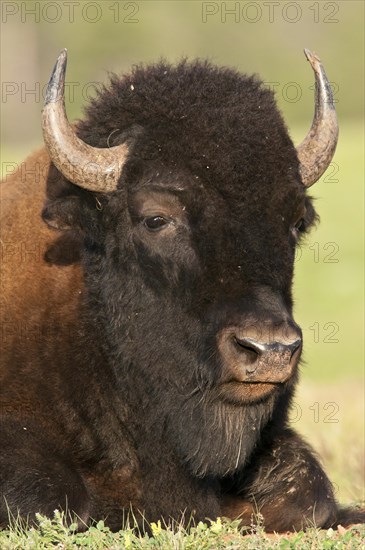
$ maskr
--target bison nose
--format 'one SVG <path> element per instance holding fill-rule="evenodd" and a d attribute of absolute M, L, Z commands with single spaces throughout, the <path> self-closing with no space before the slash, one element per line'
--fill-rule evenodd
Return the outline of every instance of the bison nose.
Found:
<path fill-rule="evenodd" d="M 259 339 L 252 328 L 234 327 L 227 328 L 219 333 L 218 345 L 222 361 L 222 381 L 227 382 L 232 381 L 256 384 L 257 383 L 283 383 L 290 379 L 293 375 L 301 353 L 302 341 L 300 329 L 294 323 L 290 325 L 286 324 L 275 327 L 262 328 Z"/>
<path fill-rule="evenodd" d="M 259 342 L 249 337 L 239 337 L 235 336 L 234 338 L 239 351 L 240 349 L 248 355 L 248 359 L 245 369 L 247 375 L 253 374 L 257 369 L 262 360 L 270 362 L 270 359 L 281 358 L 284 364 L 290 364 L 294 354 L 301 346 L 302 342 L 301 338 L 297 338 L 293 341 L 284 343 L 275 341 L 270 343 Z"/>

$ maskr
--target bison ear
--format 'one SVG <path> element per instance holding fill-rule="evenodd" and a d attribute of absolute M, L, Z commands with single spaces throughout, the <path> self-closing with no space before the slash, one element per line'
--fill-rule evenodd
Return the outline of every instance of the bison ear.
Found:
<path fill-rule="evenodd" d="M 75 230 L 84 233 L 89 233 L 98 227 L 98 220 L 100 213 L 102 197 L 100 200 L 96 194 L 81 189 L 65 179 L 55 166 L 51 164 L 49 171 L 47 180 L 46 193 L 47 196 L 44 208 L 42 212 L 42 219 L 50 228 L 62 231 Z"/>
<path fill-rule="evenodd" d="M 44 255 L 44 259 L 47 263 L 64 266 L 79 263 L 81 258 L 81 251 L 83 244 L 83 239 L 81 235 L 73 231 L 68 231 L 62 234 L 53 242 L 49 245 Z"/>
<path fill-rule="evenodd" d="M 54 229 L 62 231 L 72 230 L 78 230 L 84 233 L 89 233 L 91 229 L 97 226 L 99 210 L 101 209 L 101 203 L 95 196 L 86 197 L 74 195 L 67 196 L 47 201 L 42 212 L 42 218 L 48 226 Z"/>

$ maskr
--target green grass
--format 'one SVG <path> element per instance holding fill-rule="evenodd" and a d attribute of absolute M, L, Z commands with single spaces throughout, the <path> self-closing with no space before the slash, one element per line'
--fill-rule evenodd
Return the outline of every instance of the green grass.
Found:
<path fill-rule="evenodd" d="M 23 530 L 19 527 L 0 533 L 0 543 L 2 550 L 11 550 L 36 548 L 38 550 L 53 548 L 69 549 L 80 548 L 117 550 L 118 549 L 139 549 L 184 550 L 197 549 L 201 550 L 210 549 L 248 549 L 252 550 L 267 549 L 297 549 L 301 550 L 320 549 L 359 549 L 364 547 L 365 537 L 365 528 L 359 527 L 347 529 L 320 531 L 314 528 L 288 535 L 266 535 L 261 525 L 252 524 L 249 535 L 243 534 L 237 521 L 233 522 L 219 519 L 208 524 L 200 522 L 187 531 L 178 525 L 174 529 L 161 527 L 160 522 L 151 524 L 152 535 L 137 535 L 130 526 L 117 533 L 111 533 L 102 521 L 84 533 L 75 533 L 75 525 L 66 526 L 62 515 L 56 511 L 55 516 L 52 520 L 39 516 L 38 521 L 39 525 L 38 529 Z"/>

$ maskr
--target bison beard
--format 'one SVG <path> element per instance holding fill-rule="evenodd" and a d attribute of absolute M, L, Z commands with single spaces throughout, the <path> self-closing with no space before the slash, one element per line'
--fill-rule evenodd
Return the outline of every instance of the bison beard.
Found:
<path fill-rule="evenodd" d="M 240 407 L 222 402 L 209 402 L 209 397 L 201 397 L 197 396 L 196 401 L 190 400 L 175 410 L 168 427 L 171 440 L 176 447 L 177 453 L 188 465 L 193 474 L 201 477 L 210 476 L 225 477 L 244 467 L 272 413 L 274 406 L 274 397 L 270 396 L 267 400 L 262 403 Z"/>
<path fill-rule="evenodd" d="M 252 513 L 260 509 L 268 530 L 297 530 L 314 521 L 320 527 L 363 521 L 363 512 L 339 509 L 328 479 L 310 448 L 288 426 L 288 413 L 298 375 L 302 333 L 293 320 L 291 291 L 295 245 L 317 218 L 306 189 L 318 179 L 330 162 L 337 142 L 337 123 L 329 84 L 318 58 L 305 52 L 316 74 L 316 112 L 311 131 L 296 151 L 271 94 L 257 79 L 201 62 L 139 67 L 122 79 L 115 77 L 89 106 L 84 120 L 70 127 L 62 105 L 66 53 L 62 52 L 51 78 L 42 119 L 46 148 L 27 159 L 27 174 L 44 165 L 43 180 L 24 181 L 21 169 L 4 184 L 4 242 L 23 243 L 31 236 L 45 252 L 43 261 L 21 265 L 15 256 L 3 263 L 5 336 L 1 359 L 0 488 L 0 526 L 7 526 L 9 511 L 33 522 L 37 511 L 51 516 L 56 507 L 67 507 L 86 523 L 103 518 L 114 529 L 119 529 L 129 511 L 150 521 L 176 519 L 185 513 L 185 522 L 226 515 L 250 525 Z M 39 217 L 46 196 L 42 220 L 63 234 L 56 238 Z"/>

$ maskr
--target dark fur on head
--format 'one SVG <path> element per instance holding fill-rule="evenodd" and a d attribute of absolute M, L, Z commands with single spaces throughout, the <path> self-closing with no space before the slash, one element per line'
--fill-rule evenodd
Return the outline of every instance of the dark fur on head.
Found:
<path fill-rule="evenodd" d="M 86 110 L 86 118 L 78 124 L 78 134 L 85 142 L 98 147 L 112 146 L 133 138 L 133 146 L 117 191 L 110 196 L 101 196 L 102 213 L 90 208 L 90 226 L 84 223 L 88 202 L 83 201 L 79 219 L 87 236 L 86 271 L 92 308 L 103 327 L 108 356 L 112 356 L 121 392 L 134 409 L 142 401 L 155 435 L 161 425 L 176 452 L 197 475 L 225 475 L 244 465 L 271 416 L 279 394 L 244 407 L 222 401 L 215 388 L 221 368 L 214 335 L 227 323 L 243 323 L 248 315 L 258 322 L 263 307 L 270 311 L 267 301 L 258 299 L 255 307 L 256 288 L 265 287 L 281 299 L 287 312 L 291 312 L 291 282 L 294 246 L 289 237 L 289 227 L 304 196 L 299 174 L 296 153 L 271 93 L 256 78 L 243 76 L 230 69 L 218 69 L 205 62 L 188 63 L 183 61 L 176 68 L 164 63 L 149 67 L 136 67 L 132 74 L 121 79 L 115 76 Z M 130 205 L 133 194 L 156 183 L 162 187 L 176 187 L 188 214 L 189 235 L 178 235 L 169 249 L 154 251 L 130 229 L 133 216 Z M 285 388 L 284 401 L 289 402 L 294 379 Z M 76 208 L 74 200 L 66 208 Z M 286 416 L 287 402 L 281 411 Z"/>

